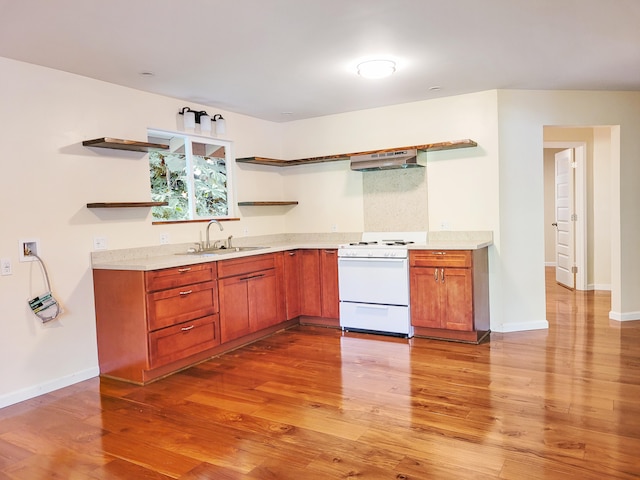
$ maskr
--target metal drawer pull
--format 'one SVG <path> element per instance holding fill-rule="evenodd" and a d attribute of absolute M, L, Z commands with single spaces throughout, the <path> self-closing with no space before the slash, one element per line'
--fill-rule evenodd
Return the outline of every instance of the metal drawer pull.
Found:
<path fill-rule="evenodd" d="M 444 269 L 441 269 L 441 283 L 444 283 L 445 282 L 445 278 Z"/>
<path fill-rule="evenodd" d="M 254 275 L 246 277 L 240 278 L 241 281 L 253 279 L 263 277 L 266 275 L 264 274 L 257 274 L 259 275 Z"/>
<path fill-rule="evenodd" d="M 288 252 L 288 255 L 290 256 L 294 256 L 297 254 L 294 252 Z"/>
<path fill-rule="evenodd" d="M 438 269 L 436 269 L 438 268 L 434 269 L 434 279 L 437 283 L 438 279 Z"/>
<path fill-rule="evenodd" d="M 186 331 L 192 330 L 195 326 L 193 325 L 191 325 L 187 327 L 182 327 L 181 329 L 183 332 Z"/>
<path fill-rule="evenodd" d="M 191 271 L 191 267 L 185 267 L 187 268 L 182 268 L 178 269 L 178 272 L 182 273 L 186 272 Z"/>
<path fill-rule="evenodd" d="M 190 290 L 186 291 L 180 291 L 179 294 L 184 296 L 185 295 L 191 294 L 193 291 L 194 290 Z"/>
<path fill-rule="evenodd" d="M 433 255 L 446 255 L 446 252 L 442 251 L 438 251 L 436 252 L 432 252 Z"/>

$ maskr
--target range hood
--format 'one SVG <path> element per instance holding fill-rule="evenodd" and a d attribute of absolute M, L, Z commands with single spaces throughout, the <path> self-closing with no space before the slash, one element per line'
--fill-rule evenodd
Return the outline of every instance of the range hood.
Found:
<path fill-rule="evenodd" d="M 424 167 L 417 163 L 417 149 L 410 149 L 406 150 L 402 150 L 350 156 L 350 169 L 356 171 L 372 171 L 420 167 Z"/>

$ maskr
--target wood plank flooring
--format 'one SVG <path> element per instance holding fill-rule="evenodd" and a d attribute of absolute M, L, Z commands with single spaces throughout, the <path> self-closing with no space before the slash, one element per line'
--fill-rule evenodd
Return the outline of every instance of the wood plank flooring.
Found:
<path fill-rule="evenodd" d="M 260 479 L 403 479 L 640 479 L 640 324 L 634 321 L 623 325 L 609 321 L 610 297 L 606 292 L 571 292 L 550 282 L 547 288 L 549 330 L 492 335 L 489 343 L 470 345 L 420 339 L 409 340 L 360 334 L 341 334 L 339 330 L 316 327 L 296 327 L 144 387 L 97 378 L 0 410 L 0 479 Z"/>

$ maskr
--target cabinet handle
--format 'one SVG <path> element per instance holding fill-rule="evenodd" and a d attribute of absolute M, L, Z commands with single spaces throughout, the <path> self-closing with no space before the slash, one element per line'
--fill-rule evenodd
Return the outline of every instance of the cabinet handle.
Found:
<path fill-rule="evenodd" d="M 263 277 L 266 275 L 264 274 L 257 274 L 259 275 L 254 275 L 246 277 L 240 278 L 241 281 L 253 279 Z"/>
<path fill-rule="evenodd" d="M 191 325 L 187 327 L 183 327 L 180 329 L 184 332 L 191 330 L 194 328 L 194 325 Z"/>
<path fill-rule="evenodd" d="M 193 291 L 194 290 L 189 290 L 187 291 L 180 291 L 179 294 L 183 296 L 191 294 Z"/>
<path fill-rule="evenodd" d="M 434 269 L 434 279 L 436 283 L 438 280 L 438 269 L 436 269 L 438 268 Z"/>
<path fill-rule="evenodd" d="M 290 256 L 294 256 L 297 254 L 294 252 L 288 252 L 288 255 Z"/>
<path fill-rule="evenodd" d="M 324 252 L 328 254 L 332 254 L 332 255 L 336 253 L 336 250 L 324 250 Z"/>
<path fill-rule="evenodd" d="M 442 251 L 436 251 L 431 253 L 434 255 L 446 255 L 446 252 Z"/>
<path fill-rule="evenodd" d="M 178 271 L 178 272 L 182 273 L 186 272 L 191 271 L 191 267 L 187 267 L 183 268 L 179 268 Z"/>
<path fill-rule="evenodd" d="M 441 283 L 444 283 L 445 281 L 445 275 L 443 267 L 441 270 Z"/>

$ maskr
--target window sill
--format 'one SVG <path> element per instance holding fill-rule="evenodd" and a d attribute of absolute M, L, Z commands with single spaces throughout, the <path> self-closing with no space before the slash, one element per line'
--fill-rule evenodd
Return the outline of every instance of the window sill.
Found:
<path fill-rule="evenodd" d="M 161 225 L 173 224 L 196 223 L 207 223 L 213 219 L 196 219 L 194 220 L 179 220 L 157 221 L 153 221 L 151 225 Z M 239 221 L 241 218 L 231 217 L 214 218 L 219 222 L 234 221 Z"/>

